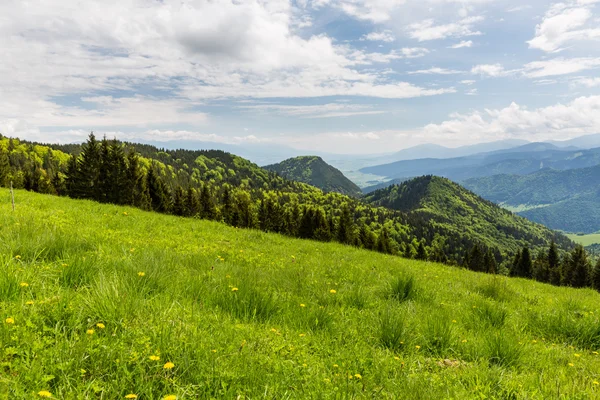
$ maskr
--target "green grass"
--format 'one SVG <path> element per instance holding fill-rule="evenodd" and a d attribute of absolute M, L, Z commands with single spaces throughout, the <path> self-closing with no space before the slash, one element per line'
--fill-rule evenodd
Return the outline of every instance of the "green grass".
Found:
<path fill-rule="evenodd" d="M 572 234 L 570 233 L 565 235 L 568 237 L 573 241 L 584 246 L 589 246 L 595 244 L 600 244 L 600 233 L 588 234 L 583 235 L 577 234 Z"/>
<path fill-rule="evenodd" d="M 339 245 L 292 239 L 277 235 L 232 228 L 216 223 L 147 213 L 135 209 L 33 194 L 17 190 L 17 212 L 11 213 L 6 189 L 0 191 L 0 399 L 32 399 L 45 389 L 57 399 L 120 399 L 133 392 L 140 399 L 161 399 L 172 393 L 180 398 L 301 399 L 405 398 L 410 399 L 533 399 L 566 398 L 589 399 L 600 397 L 600 336 L 600 295 L 592 290 L 554 287 L 526 280 L 491 276 L 437 264 L 413 261 Z M 168 361 L 175 365 L 171 370 L 163 367 Z"/>

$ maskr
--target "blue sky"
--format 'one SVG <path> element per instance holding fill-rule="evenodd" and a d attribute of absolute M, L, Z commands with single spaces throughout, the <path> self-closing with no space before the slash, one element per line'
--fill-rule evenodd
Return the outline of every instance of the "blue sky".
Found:
<path fill-rule="evenodd" d="M 480 0 L 248 0 L 242 1 L 208 0 L 29 0 L 2 0 L 0 7 L 0 133 L 35 140 L 69 142 L 83 140 L 90 130 L 128 140 L 193 140 L 226 143 L 261 143 L 340 153 L 366 153 L 389 152 L 424 142 L 453 146 L 511 138 L 531 140 L 564 139 L 600 131 L 600 0 L 573 0 L 560 3 Z"/>

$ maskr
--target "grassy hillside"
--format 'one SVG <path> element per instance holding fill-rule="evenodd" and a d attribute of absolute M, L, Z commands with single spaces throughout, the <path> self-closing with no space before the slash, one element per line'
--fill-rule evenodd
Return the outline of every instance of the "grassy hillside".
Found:
<path fill-rule="evenodd" d="M 511 175 L 497 175 L 489 177 L 473 179 L 464 182 L 465 186 L 488 200 L 514 207 L 523 207 L 527 209 L 519 213 L 532 220 L 546 225 L 552 228 L 572 232 L 594 233 L 600 229 L 600 165 L 595 167 L 562 171 L 549 169 L 545 169 L 535 173 L 523 176 Z"/>
<path fill-rule="evenodd" d="M 102 398 L 115 400 L 134 393 L 139 399 L 188 398 L 468 398 L 597 398 L 600 394 L 600 308 L 600 295 L 593 291 L 553 287 L 526 280 L 489 276 L 438 264 L 412 261 L 340 245 L 293 239 L 252 230 L 239 230 L 222 224 L 144 212 L 137 209 L 17 191 L 17 212 L 11 212 L 6 189 L 0 189 L 0 314 L 0 398 L 29 399 L 47 396 L 58 399 Z"/>
<path fill-rule="evenodd" d="M 336 192 L 353 196 L 359 196 L 362 192 L 360 188 L 346 177 L 339 170 L 328 164 L 320 157 L 313 156 L 301 156 L 282 161 L 282 162 L 264 167 L 265 169 L 273 171 L 286 178 L 292 180 L 306 183 L 319 188 L 327 192 Z"/>
<path fill-rule="evenodd" d="M 472 238 L 490 248 L 494 248 L 506 253 L 516 252 L 518 248 L 525 245 L 535 246 L 546 246 L 549 241 L 553 239 L 566 249 L 570 246 L 568 238 L 541 225 L 533 223 L 506 210 L 489 201 L 485 200 L 448 179 L 432 176 L 425 176 L 410 180 L 404 183 L 375 191 L 365 197 L 365 201 L 375 205 L 399 210 L 411 214 L 415 214 L 427 219 L 433 224 L 450 232 Z"/>

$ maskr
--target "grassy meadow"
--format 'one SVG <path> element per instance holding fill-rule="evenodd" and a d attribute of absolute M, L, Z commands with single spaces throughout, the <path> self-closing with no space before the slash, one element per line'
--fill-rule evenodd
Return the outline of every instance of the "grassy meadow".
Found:
<path fill-rule="evenodd" d="M 577 234 L 566 234 L 567 237 L 575 242 L 584 246 L 589 246 L 595 244 L 600 244 L 600 233 L 596 233 L 592 234 L 587 234 L 583 235 Z"/>
<path fill-rule="evenodd" d="M 554 287 L 526 280 L 491 276 L 433 263 L 419 262 L 340 245 L 299 240 L 252 230 L 235 229 L 218 223 L 153 214 L 136 209 L 16 191 L 17 210 L 12 213 L 6 188 L 0 190 L 0 399 L 119 399 L 127 398 L 150 399 L 348 399 L 352 398 L 461 399 L 600 399 L 600 294 L 593 291 Z"/>

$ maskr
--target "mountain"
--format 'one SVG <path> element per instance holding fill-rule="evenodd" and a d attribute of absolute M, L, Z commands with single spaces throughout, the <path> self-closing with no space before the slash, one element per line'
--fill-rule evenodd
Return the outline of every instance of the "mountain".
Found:
<path fill-rule="evenodd" d="M 264 168 L 277 173 L 287 179 L 306 183 L 319 188 L 327 192 L 336 192 L 353 196 L 359 196 L 363 193 L 360 188 L 347 178 L 337 169 L 324 162 L 322 158 L 317 156 L 301 156 L 282 161 L 281 163 L 265 166 Z"/>
<path fill-rule="evenodd" d="M 464 235 L 491 248 L 495 248 L 514 253 L 520 247 L 527 244 L 541 246 L 553 240 L 568 248 L 571 244 L 565 236 L 557 233 L 541 225 L 532 222 L 500 207 L 494 203 L 483 199 L 472 192 L 445 178 L 433 176 L 423 176 L 399 184 L 375 191 L 365 196 L 364 200 L 370 204 L 398 210 L 413 215 L 417 215 L 430 221 L 437 226 L 451 232 Z"/>
<path fill-rule="evenodd" d="M 445 159 L 425 159 L 404 161 L 364 168 L 360 172 L 385 177 L 389 179 L 407 178 L 424 175 L 434 175 L 446 177 L 459 182 L 471 178 L 489 176 L 500 174 L 512 174 L 521 175 L 531 173 L 547 167 L 563 170 L 588 167 L 600 164 L 600 148 L 585 150 L 564 149 L 547 143 L 532 143 L 517 148 L 477 154 L 471 156 Z"/>
<path fill-rule="evenodd" d="M 0 205 L 0 250 L 3 262 L 0 277 L 2 392 L 10 400 L 53 399 L 257 399 L 261 398 L 320 399 L 408 398 L 413 399 L 551 399 L 555 397 L 597 399 L 598 347 L 598 292 L 554 286 L 527 279 L 492 276 L 436 263 L 404 259 L 335 243 L 300 240 L 256 230 L 237 229 L 218 222 L 164 215 L 126 206 L 71 199 L 16 190 L 17 210 L 4 201 Z M 0 199 L 8 199 L 9 189 L 0 188 Z"/>
<path fill-rule="evenodd" d="M 464 181 L 465 186 L 476 193 L 489 200 L 503 205 L 522 210 L 519 214 L 554 229 L 572 232 L 594 233 L 600 230 L 600 165 L 588 168 L 565 170 L 565 171 L 546 169 L 530 174 L 521 176 L 513 175 L 496 175 L 488 177 L 471 179 Z"/>
<path fill-rule="evenodd" d="M 600 134 L 591 134 L 589 135 L 582 136 L 567 140 L 562 141 L 556 140 L 547 142 L 555 145 L 559 147 L 566 147 L 573 146 L 582 149 L 589 149 L 593 148 L 600 147 Z"/>

